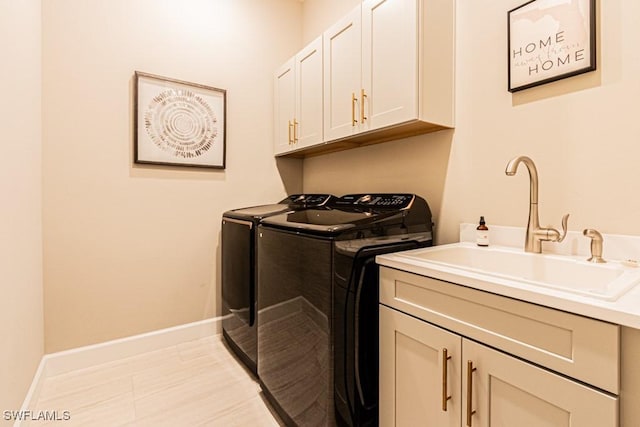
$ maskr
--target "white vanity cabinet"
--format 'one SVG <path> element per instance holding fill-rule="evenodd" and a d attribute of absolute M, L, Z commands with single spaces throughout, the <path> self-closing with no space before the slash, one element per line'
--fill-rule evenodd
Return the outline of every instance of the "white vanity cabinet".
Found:
<path fill-rule="evenodd" d="M 504 426 L 535 427 L 584 426 L 605 427 L 618 425 L 619 364 L 619 327 L 611 324 L 388 268 L 381 267 L 380 291 L 380 426 Z"/>
<path fill-rule="evenodd" d="M 274 154 L 278 155 L 323 143 L 323 103 L 322 36 L 308 45 L 276 71 L 274 79 Z"/>
<path fill-rule="evenodd" d="M 462 342 L 459 336 L 390 308 L 380 305 L 380 337 L 379 341 L 380 353 L 380 426 L 421 426 L 457 427 L 461 426 L 461 378 Z"/>

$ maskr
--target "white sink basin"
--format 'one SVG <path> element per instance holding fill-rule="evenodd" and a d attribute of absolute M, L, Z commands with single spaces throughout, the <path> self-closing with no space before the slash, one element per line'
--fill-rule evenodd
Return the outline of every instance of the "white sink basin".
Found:
<path fill-rule="evenodd" d="M 529 285 L 558 289 L 564 291 L 610 301 L 616 300 L 622 295 L 640 282 L 640 268 L 627 267 L 615 262 L 597 264 L 567 256 L 527 253 L 522 250 L 503 247 L 479 247 L 472 244 L 460 243 L 404 252 L 403 257 L 414 259 L 471 273 L 500 278 Z"/>

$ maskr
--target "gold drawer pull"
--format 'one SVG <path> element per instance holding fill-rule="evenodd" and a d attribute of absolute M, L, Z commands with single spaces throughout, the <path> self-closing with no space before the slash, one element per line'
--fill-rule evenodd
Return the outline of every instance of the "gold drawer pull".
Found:
<path fill-rule="evenodd" d="M 367 98 L 367 96 L 364 89 L 361 89 L 361 121 L 363 124 L 366 119 L 367 121 L 367 117 L 365 115 L 365 98 Z"/>
<path fill-rule="evenodd" d="M 470 359 L 467 364 L 467 391 L 466 426 L 471 427 L 472 425 L 472 416 L 477 412 L 474 410 L 472 410 L 473 405 L 472 404 L 473 382 L 473 373 L 477 368 L 473 367 L 473 363 Z"/>
<path fill-rule="evenodd" d="M 352 106 L 351 110 L 352 114 L 352 127 L 356 127 L 355 126 L 357 123 L 358 122 L 356 118 L 356 107 L 357 99 L 355 93 L 352 93 Z"/>
<path fill-rule="evenodd" d="M 447 402 L 453 397 L 448 394 L 448 361 L 452 356 L 448 355 L 448 351 L 445 347 L 442 350 L 442 410 L 446 412 L 447 410 Z"/>

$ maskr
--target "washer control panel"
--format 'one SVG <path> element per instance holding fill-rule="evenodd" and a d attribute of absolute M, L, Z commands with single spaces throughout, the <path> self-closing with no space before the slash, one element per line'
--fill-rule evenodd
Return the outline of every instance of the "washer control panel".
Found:
<path fill-rule="evenodd" d="M 334 201 L 333 205 L 340 207 L 350 206 L 355 207 L 390 208 L 391 209 L 404 209 L 409 208 L 416 195 L 410 194 L 378 193 L 372 193 L 370 194 L 357 194 L 345 195 Z"/>

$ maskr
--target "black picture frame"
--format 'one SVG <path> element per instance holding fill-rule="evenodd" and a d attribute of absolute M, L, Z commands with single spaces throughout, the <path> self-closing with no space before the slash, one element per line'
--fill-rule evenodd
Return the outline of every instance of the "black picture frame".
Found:
<path fill-rule="evenodd" d="M 532 0 L 509 11 L 507 20 L 508 34 L 508 91 L 512 93 L 577 75 L 596 70 L 596 0 Z"/>
<path fill-rule="evenodd" d="M 134 90 L 134 163 L 143 164 L 220 169 L 226 168 L 226 90 L 210 86 L 202 85 L 143 72 L 135 71 Z"/>

